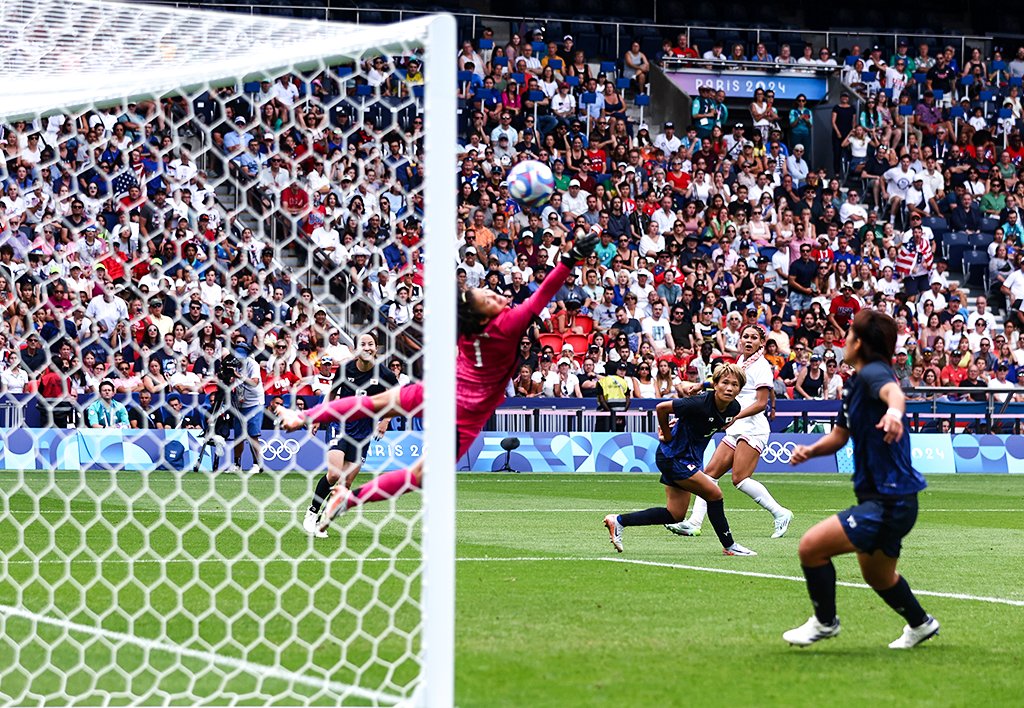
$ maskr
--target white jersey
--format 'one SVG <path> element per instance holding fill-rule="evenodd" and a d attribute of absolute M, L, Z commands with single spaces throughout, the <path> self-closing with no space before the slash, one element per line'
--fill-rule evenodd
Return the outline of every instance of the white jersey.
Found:
<path fill-rule="evenodd" d="M 737 363 L 746 373 L 746 381 L 736 399 L 740 404 L 741 411 L 756 402 L 758 389 L 773 387 L 774 376 L 771 366 L 760 353 L 748 365 L 743 357 Z M 739 420 L 726 430 L 726 443 L 733 447 L 738 440 L 743 439 L 759 451 L 764 449 L 770 432 L 770 427 L 766 413 L 762 412 Z"/>

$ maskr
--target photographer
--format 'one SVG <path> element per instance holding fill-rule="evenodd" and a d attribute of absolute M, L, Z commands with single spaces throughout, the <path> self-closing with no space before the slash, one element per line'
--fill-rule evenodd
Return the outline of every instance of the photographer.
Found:
<path fill-rule="evenodd" d="M 247 474 L 255 474 L 262 471 L 260 465 L 262 459 L 261 448 L 259 443 L 264 413 L 264 398 L 259 365 L 251 355 L 251 348 L 243 335 L 236 333 L 233 338 L 233 353 L 226 356 L 221 366 L 220 385 L 226 386 L 231 392 L 233 425 L 235 437 L 232 472 L 240 472 L 242 455 L 245 441 L 248 440 L 251 449 L 253 460 L 252 466 L 247 470 Z M 243 438 L 243 427 L 246 433 Z"/>

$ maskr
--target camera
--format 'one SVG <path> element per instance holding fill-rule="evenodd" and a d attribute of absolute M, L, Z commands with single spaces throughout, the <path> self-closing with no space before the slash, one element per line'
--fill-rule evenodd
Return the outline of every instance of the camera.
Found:
<path fill-rule="evenodd" d="M 221 383 L 227 386 L 232 385 L 237 379 L 240 373 L 242 362 L 233 354 L 228 354 L 222 361 L 218 376 Z"/>

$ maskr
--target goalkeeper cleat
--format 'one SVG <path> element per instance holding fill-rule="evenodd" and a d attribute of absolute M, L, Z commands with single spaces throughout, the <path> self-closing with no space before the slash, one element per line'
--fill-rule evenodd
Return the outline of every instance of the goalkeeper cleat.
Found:
<path fill-rule="evenodd" d="M 302 524 L 304 530 L 311 535 L 317 538 L 325 538 L 329 536 L 326 531 L 320 531 L 318 527 L 318 514 L 307 509 Z"/>
<path fill-rule="evenodd" d="M 757 556 L 756 552 L 741 545 L 735 542 L 730 546 L 723 549 L 723 555 L 730 556 Z"/>
<path fill-rule="evenodd" d="M 338 484 L 334 488 L 323 506 L 317 527 L 319 531 L 326 533 L 326 531 L 333 519 L 345 511 L 353 504 L 355 499 L 351 491 L 342 484 Z"/>
<path fill-rule="evenodd" d="M 940 626 L 939 622 L 933 617 L 929 615 L 924 623 L 915 628 L 905 625 L 902 635 L 897 639 L 888 645 L 890 649 L 910 649 L 939 634 Z"/>
<path fill-rule="evenodd" d="M 783 640 L 794 646 L 808 646 L 818 641 L 834 637 L 840 633 L 840 624 L 838 616 L 832 625 L 823 624 L 813 615 L 809 620 L 799 627 L 789 630 L 783 634 Z"/>
<path fill-rule="evenodd" d="M 784 509 L 781 516 L 775 518 L 774 523 L 774 531 L 771 537 L 774 538 L 779 538 L 785 535 L 794 516 L 792 512 L 787 509 Z"/>
<path fill-rule="evenodd" d="M 620 522 L 617 514 L 610 514 L 605 517 L 603 522 L 610 534 L 610 542 L 619 553 L 623 553 L 622 535 L 623 527 Z"/>
<path fill-rule="evenodd" d="M 701 535 L 701 525 L 691 525 L 688 521 L 684 520 L 673 524 L 666 524 L 665 528 L 674 534 L 682 536 L 688 536 L 695 537 Z"/>

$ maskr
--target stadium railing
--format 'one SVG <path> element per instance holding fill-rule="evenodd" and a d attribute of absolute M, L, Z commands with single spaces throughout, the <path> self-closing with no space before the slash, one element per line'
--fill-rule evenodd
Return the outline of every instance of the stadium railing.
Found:
<path fill-rule="evenodd" d="M 990 54 L 993 38 L 989 36 L 927 33 L 908 33 L 869 29 L 843 29 L 820 32 L 798 30 L 791 27 L 742 26 L 695 23 L 659 23 L 657 16 L 639 26 L 634 22 L 586 19 L 567 19 L 556 15 L 531 17 L 485 14 L 445 10 L 457 18 L 463 38 L 478 38 L 483 27 L 497 28 L 504 25 L 521 35 L 544 27 L 546 38 L 560 40 L 564 34 L 574 35 L 577 46 L 595 57 L 602 54 L 620 59 L 634 38 L 638 39 L 644 52 L 653 53 L 660 49 L 662 38 L 674 39 L 678 33 L 685 33 L 704 50 L 709 49 L 712 38 L 749 45 L 764 41 L 774 55 L 777 44 L 788 43 L 794 46 L 794 57 L 804 42 L 817 47 L 827 47 L 834 53 L 853 44 L 884 46 L 884 51 L 896 51 L 900 40 L 905 39 L 913 45 L 921 41 L 934 45 L 954 46 L 962 58 L 968 47 L 978 46 L 986 57 Z M 376 7 L 336 0 L 323 0 L 311 6 L 273 4 L 266 2 L 245 2 L 241 0 L 223 0 L 213 3 L 184 0 L 145 0 L 155 4 L 222 9 L 253 14 L 288 14 L 295 17 L 374 24 L 396 22 L 431 12 L 412 8 Z M 747 51 L 751 53 L 755 47 L 747 46 Z"/>
<path fill-rule="evenodd" d="M 920 387 L 906 390 L 911 395 L 927 395 L 931 400 L 907 400 L 907 412 L 912 430 L 916 432 L 937 432 L 942 420 L 950 421 L 950 431 L 976 433 L 994 432 L 1021 434 L 1024 403 L 1003 400 L 1015 394 L 1024 394 L 1024 387 L 1008 390 L 997 390 L 986 388 Z M 598 409 L 596 398 L 508 398 L 485 429 L 520 433 L 593 432 L 597 429 L 597 421 L 609 413 Z M 836 400 L 803 399 L 799 400 L 777 399 L 771 427 L 773 432 L 799 432 L 831 429 L 842 405 Z M 632 399 L 628 411 L 618 414 L 624 418 L 626 432 L 654 432 L 656 428 L 655 408 L 660 399 Z M 953 396 L 983 396 L 985 400 L 952 400 Z"/>

